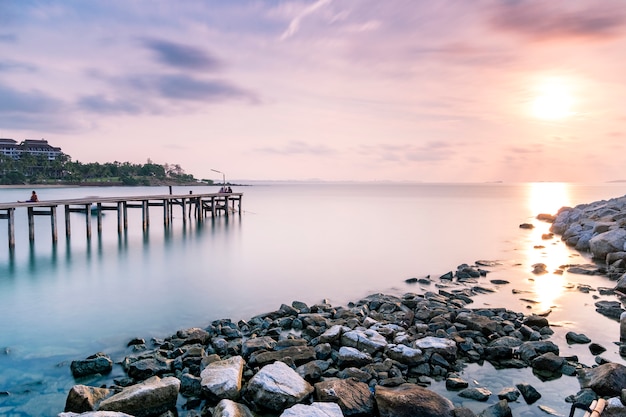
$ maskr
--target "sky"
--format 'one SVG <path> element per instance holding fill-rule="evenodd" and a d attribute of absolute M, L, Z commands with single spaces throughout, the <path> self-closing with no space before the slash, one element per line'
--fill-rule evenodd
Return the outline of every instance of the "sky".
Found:
<path fill-rule="evenodd" d="M 176 164 L 199 179 L 222 180 L 221 171 L 228 180 L 412 181 L 421 182 L 516 182 L 539 181 L 597 182 L 626 179 L 624 164 L 626 134 L 626 8 L 621 0 L 534 1 L 504 0 L 417 1 L 413 0 L 182 0 L 66 0 L 62 1 L 0 0 L 0 138 L 45 139 L 76 161 Z"/>

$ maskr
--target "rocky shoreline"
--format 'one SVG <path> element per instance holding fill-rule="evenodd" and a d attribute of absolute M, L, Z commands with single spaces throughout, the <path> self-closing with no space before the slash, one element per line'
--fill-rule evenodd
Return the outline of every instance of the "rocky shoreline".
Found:
<path fill-rule="evenodd" d="M 58 416 L 214 416 L 371 416 L 482 417 L 513 416 L 511 403 L 534 404 L 541 413 L 564 415 L 540 403 L 541 394 L 530 382 L 521 380 L 495 393 L 486 386 L 462 379 L 462 369 L 469 364 L 489 362 L 497 369 L 528 368 L 542 381 L 572 377 L 579 379 L 580 391 L 564 394 L 564 402 L 581 412 L 599 398 L 607 401 L 602 417 L 626 415 L 626 366 L 605 360 L 600 355 L 605 349 L 583 334 L 567 332 L 567 344 L 588 344 L 597 362 L 591 366 L 580 363 L 576 356 L 561 355 L 562 349 L 549 339 L 554 334 L 547 317 L 534 314 L 527 315 L 504 308 L 472 308 L 473 297 L 490 290 L 479 284 L 479 279 L 488 275 L 489 262 L 476 262 L 432 280 L 425 278 L 416 281 L 435 284 L 437 290 L 399 296 L 375 294 L 345 306 L 335 306 L 325 303 L 310 306 L 297 301 L 271 312 L 236 322 L 227 319 L 217 320 L 206 327 L 181 330 L 167 339 L 146 341 L 140 338 L 128 342 L 128 354 L 119 363 L 126 373 L 107 388 L 76 384 L 68 393 L 65 411 Z M 567 265 L 562 268 L 579 268 L 578 273 L 601 274 L 617 281 L 614 292 L 617 296 L 626 291 L 626 197 L 561 209 L 555 216 L 542 214 L 536 218 L 552 223 L 551 232 L 562 236 L 565 243 L 582 251 L 590 251 L 600 266 L 586 267 Z M 110 373 L 115 362 L 103 352 L 74 362 L 70 368 L 78 383 L 85 376 Z M 497 396 L 498 400 L 477 414 L 468 408 L 457 407 L 447 398 L 429 389 L 434 380 L 445 381 L 446 388 L 460 397 L 481 403 Z M 600 313 L 617 320 L 624 311 L 619 301 L 597 301 L 596 309 Z M 540 265 L 534 265 L 536 274 L 547 273 Z M 619 354 L 626 357 L 626 344 L 621 344 Z"/>

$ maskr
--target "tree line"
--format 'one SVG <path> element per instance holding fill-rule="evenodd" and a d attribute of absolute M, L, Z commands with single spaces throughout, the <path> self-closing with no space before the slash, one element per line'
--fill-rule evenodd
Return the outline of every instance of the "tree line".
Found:
<path fill-rule="evenodd" d="M 6 155 L 0 154 L 0 184 L 24 184 L 65 183 L 70 184 L 87 182 L 92 183 L 100 182 L 111 183 L 118 183 L 124 185 L 152 185 L 159 182 L 182 183 L 197 182 L 193 175 L 185 173 L 179 164 L 157 164 L 148 159 L 145 164 L 138 164 L 117 161 L 104 163 L 93 162 L 85 163 L 74 161 L 65 153 L 52 160 L 42 155 L 33 155 L 26 153 L 19 159 L 14 159 Z M 206 183 L 212 183 L 212 180 L 201 180 Z"/>

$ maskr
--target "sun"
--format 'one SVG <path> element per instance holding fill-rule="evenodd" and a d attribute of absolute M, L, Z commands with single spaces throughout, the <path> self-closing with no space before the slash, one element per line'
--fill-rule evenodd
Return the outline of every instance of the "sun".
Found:
<path fill-rule="evenodd" d="M 540 119 L 551 120 L 565 119 L 573 115 L 573 108 L 574 100 L 571 88 L 564 80 L 557 78 L 544 79 L 537 87 L 531 102 L 531 112 L 533 116 Z"/>

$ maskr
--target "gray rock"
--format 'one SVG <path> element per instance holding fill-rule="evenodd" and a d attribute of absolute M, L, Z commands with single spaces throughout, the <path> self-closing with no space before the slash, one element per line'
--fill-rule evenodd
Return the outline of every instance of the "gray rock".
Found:
<path fill-rule="evenodd" d="M 282 362 L 277 362 L 265 366 L 251 378 L 248 384 L 246 397 L 257 406 L 276 411 L 282 410 L 302 401 L 306 398 L 313 392 L 314 388 L 294 371 L 294 370 Z"/>
<path fill-rule="evenodd" d="M 440 354 L 448 359 L 455 359 L 457 352 L 457 346 L 455 341 L 445 338 L 428 336 L 420 339 L 417 339 L 414 343 L 415 347 L 422 350 L 426 350 L 435 352 Z"/>
<path fill-rule="evenodd" d="M 513 387 L 504 387 L 498 394 L 498 398 L 501 400 L 505 400 L 509 402 L 515 402 L 519 398 L 520 394 L 519 390 L 517 388 Z"/>
<path fill-rule="evenodd" d="M 537 357 L 532 360 L 531 365 L 534 369 L 541 371 L 555 372 L 559 370 L 566 361 L 565 359 L 561 357 L 556 355 L 552 352 L 548 352 Z"/>
<path fill-rule="evenodd" d="M 122 412 L 108 411 L 89 411 L 80 414 L 73 412 L 69 412 L 59 413 L 56 417 L 135 417 L 133 416 Z"/>
<path fill-rule="evenodd" d="M 587 336 L 583 334 L 579 334 L 572 331 L 570 331 L 566 333 L 566 339 L 569 344 L 584 344 L 589 343 L 592 341 Z"/>
<path fill-rule="evenodd" d="M 276 344 L 276 340 L 271 337 L 267 336 L 260 336 L 262 337 L 250 338 L 245 340 L 242 345 L 242 354 L 244 358 L 247 358 L 253 353 L 260 350 L 273 350 Z"/>
<path fill-rule="evenodd" d="M 372 362 L 372 357 L 369 353 L 363 352 L 355 348 L 351 347 L 342 346 L 339 350 L 337 360 L 338 365 L 341 367 L 348 367 L 352 366 L 361 367 L 366 365 Z"/>
<path fill-rule="evenodd" d="M 512 417 L 512 411 L 509 406 L 507 400 L 500 400 L 499 402 L 490 406 L 481 412 L 477 417 Z"/>
<path fill-rule="evenodd" d="M 469 385 L 469 383 L 461 378 L 457 377 L 448 377 L 446 380 L 446 388 L 449 390 L 459 390 L 467 388 Z"/>
<path fill-rule="evenodd" d="M 105 388 L 100 388 L 81 385 L 75 385 L 70 390 L 67 397 L 65 407 L 65 412 L 72 412 L 81 413 L 89 411 L 95 411 L 100 401 L 114 393 L 112 390 Z"/>
<path fill-rule="evenodd" d="M 238 399 L 242 385 L 243 366 L 246 364 L 241 356 L 235 356 L 227 359 L 211 363 L 203 369 L 200 375 L 202 390 L 219 399 L 228 399 L 233 400 Z"/>
<path fill-rule="evenodd" d="M 403 344 L 389 344 L 385 350 L 385 354 L 390 358 L 404 364 L 411 366 L 416 365 L 425 361 L 422 350 L 416 348 L 412 348 Z"/>
<path fill-rule="evenodd" d="M 316 402 L 310 405 L 297 404 L 285 410 L 279 417 L 304 417 L 302 416 L 311 417 L 343 417 L 341 409 L 337 404 L 331 403 L 324 403 Z"/>
<path fill-rule="evenodd" d="M 594 259 L 605 261 L 608 254 L 612 252 L 620 252 L 624 251 L 624 246 L 626 242 L 626 230 L 619 228 L 595 235 L 589 242 L 589 247 Z"/>
<path fill-rule="evenodd" d="M 331 379 L 314 384 L 315 398 L 319 401 L 337 403 L 345 416 L 351 416 L 372 415 L 374 411 L 374 397 L 370 390 L 368 385 L 353 379 Z"/>
<path fill-rule="evenodd" d="M 253 413 L 250 410 L 246 405 L 238 403 L 228 399 L 222 399 L 216 406 L 213 412 L 212 417 L 254 417 Z"/>
<path fill-rule="evenodd" d="M 100 352 L 86 358 L 85 360 L 72 361 L 70 367 L 73 376 L 77 378 L 95 374 L 108 374 L 112 369 L 113 363 L 109 356 L 101 352 Z"/>
<path fill-rule="evenodd" d="M 622 393 L 622 389 L 626 388 L 626 366 L 615 363 L 606 363 L 593 368 L 583 369 L 579 371 L 579 381 L 581 388 L 591 388 L 598 396 L 618 396 Z"/>
<path fill-rule="evenodd" d="M 311 346 L 291 346 L 280 350 L 272 351 L 260 351 L 252 353 L 249 359 L 250 366 L 258 366 L 262 367 L 268 364 L 278 361 L 284 361 L 288 356 L 295 363 L 299 365 L 316 359 L 316 354 L 315 349 Z"/>
<path fill-rule="evenodd" d="M 552 352 L 557 355 L 559 354 L 559 349 L 557 345 L 550 341 L 530 341 L 522 343 L 519 347 L 517 351 L 519 358 L 528 363 L 530 363 L 536 357 L 545 353 Z"/>
<path fill-rule="evenodd" d="M 375 391 L 375 397 L 380 417 L 453 417 L 453 404 L 446 398 L 434 392 L 415 384 L 404 384 L 398 387 L 390 388 L 380 386 L 376 386 Z"/>
<path fill-rule="evenodd" d="M 532 386 L 526 383 L 521 383 L 516 385 L 517 389 L 519 390 L 527 404 L 532 404 L 541 398 L 541 394 Z"/>
<path fill-rule="evenodd" d="M 137 417 L 143 417 L 155 414 L 159 414 L 171 409 L 175 408 L 180 386 L 180 381 L 174 377 L 167 377 L 162 379 L 157 376 L 154 376 L 143 382 L 123 389 L 121 392 L 105 399 L 99 404 L 98 411 L 117 411 L 127 413 Z"/>
<path fill-rule="evenodd" d="M 342 345 L 356 348 L 371 354 L 384 349 L 387 344 L 386 338 L 374 330 L 368 329 L 364 331 L 358 330 L 353 330 L 342 334 L 341 339 Z"/>
<path fill-rule="evenodd" d="M 458 393 L 459 396 L 483 402 L 488 400 L 492 393 L 487 388 L 481 387 L 473 387 L 464 389 Z"/>

